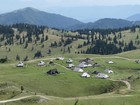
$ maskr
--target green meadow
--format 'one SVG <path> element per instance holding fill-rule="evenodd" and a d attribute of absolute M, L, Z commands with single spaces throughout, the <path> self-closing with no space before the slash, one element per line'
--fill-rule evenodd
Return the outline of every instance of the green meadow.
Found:
<path fill-rule="evenodd" d="M 135 63 L 136 57 L 138 60 L 137 54 L 133 55 L 133 51 L 127 52 L 129 57 L 124 53 L 113 55 L 102 56 L 100 55 L 92 55 L 78 54 L 80 55 L 72 54 L 65 54 L 63 55 L 65 59 L 63 61 L 59 60 L 53 60 L 54 65 L 49 65 L 50 59 L 59 56 L 50 56 L 25 62 L 25 66 L 20 68 L 16 67 L 17 62 L 12 62 L 14 63 L 9 62 L 4 64 L 0 64 L 0 100 L 16 99 L 21 97 L 33 95 L 32 97 L 6 103 L 6 105 L 77 105 L 133 105 L 139 105 L 140 91 L 140 64 Z M 87 72 L 92 76 L 89 78 L 85 78 L 81 77 L 81 73 L 75 72 L 71 69 L 68 69 L 66 61 L 70 58 L 74 59 L 73 60 L 73 64 L 78 65 L 81 59 L 90 58 L 93 60 L 91 64 L 97 63 L 101 65 L 98 67 L 90 67 L 84 68 L 82 69 Z M 105 73 L 104 70 L 109 69 L 113 70 L 113 74 L 108 74 L 110 77 L 110 79 L 100 79 L 95 77 L 96 75 L 91 72 L 97 71 Z M 55 68 L 61 73 L 57 75 L 49 75 L 45 72 Z M 42 59 L 47 65 L 41 67 L 36 64 Z M 127 89 L 127 86 L 122 80 L 130 82 L 131 89 Z M 110 64 L 106 63 L 111 59 L 115 64 Z M 36 95 L 40 95 L 45 97 L 49 99 L 47 99 L 38 96 Z M 139 50 L 136 50 L 135 53 L 139 53 Z M 21 91 L 21 86 L 23 86 L 23 91 Z M 131 54 L 134 56 L 129 56 Z M 5 105 L 4 103 L 1 105 Z"/>

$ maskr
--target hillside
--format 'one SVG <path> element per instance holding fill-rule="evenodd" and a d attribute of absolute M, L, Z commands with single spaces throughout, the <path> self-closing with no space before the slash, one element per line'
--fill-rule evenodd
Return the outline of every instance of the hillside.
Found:
<path fill-rule="evenodd" d="M 122 58 L 118 55 L 110 55 L 106 56 L 104 55 L 100 55 L 72 54 L 65 54 L 62 56 L 66 59 L 62 60 L 56 60 L 54 56 L 47 57 L 35 60 L 24 62 L 26 65 L 23 67 L 16 67 L 17 62 L 7 63 L 0 65 L 0 93 L 1 91 L 0 98 L 0 104 L 13 105 L 45 105 L 43 104 L 52 105 L 72 105 L 76 103 L 84 105 L 124 105 L 122 104 L 129 105 L 138 105 L 139 103 L 140 91 L 139 86 L 140 88 L 140 66 L 133 58 L 129 59 L 125 58 L 125 53 L 122 53 Z M 73 67 L 72 69 L 67 68 L 68 63 L 65 62 L 71 57 L 74 65 L 80 64 L 79 60 L 83 60 L 87 57 L 91 59 L 90 64 L 98 63 L 101 66 L 82 68 L 84 72 L 88 72 L 91 76 L 90 78 L 81 77 L 82 73 L 73 71 Z M 96 77 L 96 75 L 92 72 L 97 71 L 108 74 L 111 77 L 107 79 L 101 79 Z M 47 74 L 48 71 L 55 68 L 61 73 L 55 75 L 51 75 Z M 38 62 L 42 60 L 47 64 L 43 66 L 37 66 Z M 113 73 L 107 73 L 103 70 L 108 69 L 108 68 L 114 71 Z M 116 63 L 111 64 L 107 63 L 110 59 L 111 60 Z M 53 59 L 54 64 L 48 64 Z M 133 52 L 129 52 L 129 54 L 133 55 Z M 139 53 L 139 50 L 134 52 Z M 134 56 L 138 58 L 137 54 Z"/>
<path fill-rule="evenodd" d="M 90 30 L 86 29 L 74 31 L 57 30 L 46 27 L 27 24 L 16 24 L 9 26 L 4 26 L 0 25 L 0 104 L 13 105 L 42 105 L 46 104 L 51 105 L 72 105 L 76 104 L 87 105 L 130 105 L 139 105 L 140 81 L 140 64 L 135 62 L 139 60 L 140 54 L 139 56 L 140 40 L 139 41 L 140 33 L 140 27 L 133 27 L 121 29 L 94 29 Z M 74 67 L 68 68 L 69 63 L 66 62 L 71 59 L 73 64 L 77 67 L 82 61 L 87 62 L 85 68 L 81 67 L 84 73 L 74 71 Z M 101 78 L 97 77 L 100 72 L 108 76 L 106 79 L 102 77 Z M 89 77 L 85 77 L 81 76 L 86 72 L 91 76 Z M 19 66 L 18 62 L 22 61 L 24 63 L 23 67 Z M 112 70 L 112 74 L 105 71 L 109 69 Z M 57 74 L 53 72 L 51 74 L 50 70 L 56 70 Z M 39 65 L 40 62 L 44 62 L 44 65 Z M 64 57 L 64 59 L 58 59 L 58 57 Z M 107 63 L 111 61 L 114 63 Z M 131 102 L 133 98 L 134 102 Z"/>
<path fill-rule="evenodd" d="M 33 8 L 28 7 L 23 9 L 12 11 L 14 12 L 11 12 L 3 14 L 0 15 L 0 24 L 6 25 L 10 25 L 18 23 L 24 23 L 33 24 L 41 26 L 44 25 L 42 26 L 47 26 L 51 27 L 60 28 L 60 29 L 72 26 L 77 24 L 81 24 L 83 22 L 78 21 L 78 20 L 67 17 L 57 14 L 48 13 L 43 11 L 38 10 Z"/>
<path fill-rule="evenodd" d="M 140 31 L 139 33 L 140 28 L 136 27 L 129 28 L 118 30 L 109 29 L 105 30 L 98 30 L 100 29 L 94 30 L 78 30 L 75 32 L 61 30 L 51 29 L 47 27 L 38 27 L 34 25 L 24 24 L 16 24 L 9 27 L 7 26 L 0 26 L 0 56 L 1 58 L 8 57 L 9 60 L 28 60 L 42 57 L 47 56 L 54 55 L 52 56 L 67 54 L 99 54 L 104 55 L 115 54 L 127 51 L 138 49 L 140 48 L 140 43 L 139 39 L 140 35 Z"/>
<path fill-rule="evenodd" d="M 70 29 L 74 30 L 79 29 L 99 29 L 97 28 L 102 29 L 116 29 L 120 28 L 129 27 L 133 26 L 133 23 L 130 21 L 122 19 L 117 19 L 107 18 L 103 18 L 105 19 L 100 19 L 96 21 L 93 23 L 92 22 L 83 24 L 78 24 L 74 26 L 69 28 Z"/>

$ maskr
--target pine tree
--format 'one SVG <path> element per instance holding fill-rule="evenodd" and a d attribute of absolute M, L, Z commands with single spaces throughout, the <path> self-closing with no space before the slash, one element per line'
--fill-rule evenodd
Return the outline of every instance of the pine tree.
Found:
<path fill-rule="evenodd" d="M 20 57 L 17 53 L 16 57 L 16 61 L 20 61 Z"/>

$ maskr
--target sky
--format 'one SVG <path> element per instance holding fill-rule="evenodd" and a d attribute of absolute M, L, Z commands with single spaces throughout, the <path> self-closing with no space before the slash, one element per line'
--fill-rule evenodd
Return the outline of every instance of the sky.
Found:
<path fill-rule="evenodd" d="M 31 7 L 48 12 L 55 13 L 59 14 L 59 13 L 66 16 L 71 16 L 75 18 L 79 19 L 77 13 L 81 14 L 83 13 L 80 10 L 75 13 L 74 12 L 72 8 L 74 8 L 74 9 L 79 7 L 80 8 L 84 7 L 101 6 L 110 6 L 127 5 L 140 5 L 140 0 L 0 0 L 0 13 L 10 12 L 14 10 L 21 9 L 27 7 Z M 70 11 L 71 9 L 72 11 L 72 12 Z M 77 14 L 77 16 L 75 16 L 76 14 Z M 79 15 L 80 16 L 82 16 L 83 15 Z M 84 20 L 84 17 L 83 18 Z"/>
<path fill-rule="evenodd" d="M 78 7 L 85 6 L 83 7 L 90 6 L 95 6 L 99 5 L 100 6 L 106 6 L 121 5 L 136 5 L 140 4 L 140 0 L 0 0 L 0 10 L 1 14 L 3 12 L 7 12 L 13 10 L 15 10 L 21 8 L 28 7 L 32 7 L 43 10 L 43 9 L 48 10 L 46 9 L 50 10 L 54 8 L 67 7 Z"/>

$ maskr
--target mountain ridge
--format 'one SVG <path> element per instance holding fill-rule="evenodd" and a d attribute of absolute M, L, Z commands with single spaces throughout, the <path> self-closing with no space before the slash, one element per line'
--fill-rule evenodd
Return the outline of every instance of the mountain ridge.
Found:
<path fill-rule="evenodd" d="M 97 29 L 98 28 L 103 29 L 112 28 L 110 29 L 119 28 L 130 27 L 134 25 L 140 25 L 140 22 L 138 21 L 135 22 L 127 20 L 128 19 L 122 19 L 110 18 L 106 18 L 100 19 L 94 22 L 84 23 L 78 20 L 68 17 L 58 14 L 50 13 L 43 11 L 30 7 L 26 7 L 26 8 L 21 9 L 6 13 L 0 15 L 0 24 L 5 25 L 10 25 L 18 23 L 22 23 L 33 24 L 39 26 L 47 26 L 51 28 L 65 29 L 69 30 L 86 29 L 93 29 L 93 28 Z"/>
<path fill-rule="evenodd" d="M 25 23 L 39 25 L 47 26 L 57 28 L 63 28 L 73 26 L 73 25 L 83 23 L 75 19 L 67 17 L 57 14 L 49 13 L 42 11 L 29 7 L 26 8 L 24 8 L 19 10 L 15 10 L 15 11 L 3 14 L 0 15 L 0 24 L 7 25 L 9 25 L 17 23 Z"/>
<path fill-rule="evenodd" d="M 140 13 L 138 13 L 133 15 L 132 15 L 127 18 L 127 20 L 132 21 L 140 21 Z"/>

